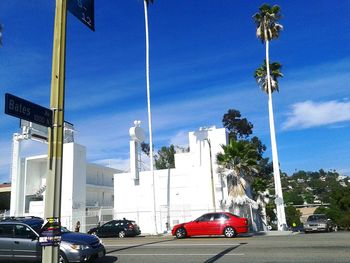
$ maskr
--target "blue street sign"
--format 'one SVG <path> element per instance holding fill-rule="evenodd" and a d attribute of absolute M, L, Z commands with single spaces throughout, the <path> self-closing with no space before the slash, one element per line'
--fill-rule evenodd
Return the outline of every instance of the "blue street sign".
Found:
<path fill-rule="evenodd" d="M 5 113 L 9 115 L 35 123 L 41 125 L 48 127 L 52 127 L 52 123 L 53 115 L 52 110 L 33 103 L 31 102 L 7 93 L 5 95 Z"/>
<path fill-rule="evenodd" d="M 51 218 L 47 218 L 47 221 L 41 229 L 40 234 L 39 241 L 42 247 L 43 246 L 59 246 L 59 245 L 61 241 L 61 223 L 59 218 L 53 217 Z"/>
<path fill-rule="evenodd" d="M 94 0 L 69 0 L 68 3 L 68 11 L 71 13 L 87 26 L 93 31 L 95 31 L 94 14 Z"/>

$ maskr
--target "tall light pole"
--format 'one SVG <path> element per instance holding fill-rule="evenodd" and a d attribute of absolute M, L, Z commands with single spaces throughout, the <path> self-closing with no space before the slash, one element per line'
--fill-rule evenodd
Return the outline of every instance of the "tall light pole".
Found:
<path fill-rule="evenodd" d="M 56 0 L 55 22 L 54 29 L 53 59 L 52 64 L 51 92 L 50 107 L 53 111 L 53 125 L 49 128 L 48 165 L 48 172 L 46 181 L 47 187 L 46 191 L 44 217 L 50 222 L 55 221 L 60 226 L 61 206 L 61 191 L 62 169 L 63 143 L 64 106 L 65 69 L 66 47 L 66 28 L 67 6 L 67 0 Z M 54 262 L 58 262 L 59 254 L 59 246 L 44 246 L 42 260 L 43 263 Z"/>
<path fill-rule="evenodd" d="M 152 117 L 151 113 L 150 92 L 150 83 L 149 62 L 149 39 L 148 18 L 148 0 L 144 0 L 144 10 L 145 24 L 146 46 L 146 82 L 147 98 L 148 120 L 149 133 L 150 143 L 150 169 L 152 176 L 153 188 L 152 186 L 153 198 L 153 212 L 155 228 L 155 232 L 158 233 L 157 228 L 156 204 L 155 187 L 155 177 L 154 173 L 153 154 L 153 148 L 152 127 Z"/>
<path fill-rule="evenodd" d="M 209 131 L 213 129 L 213 127 L 215 128 L 215 126 L 214 126 L 212 127 L 209 128 L 205 127 L 201 127 L 200 126 L 198 134 L 197 132 L 196 135 L 199 141 L 206 141 L 208 144 L 209 148 L 210 166 L 211 184 L 212 201 L 212 205 L 215 212 L 216 212 L 216 206 L 215 189 L 213 172 L 212 157 L 212 151 L 211 142 L 209 138 Z"/>
<path fill-rule="evenodd" d="M 211 181 L 212 198 L 212 202 L 214 210 L 215 213 L 216 211 L 216 207 L 215 192 L 214 179 L 213 174 L 212 159 L 212 155 L 211 142 L 209 138 L 207 138 L 206 137 L 205 142 L 206 140 L 209 146 L 210 165 Z"/>

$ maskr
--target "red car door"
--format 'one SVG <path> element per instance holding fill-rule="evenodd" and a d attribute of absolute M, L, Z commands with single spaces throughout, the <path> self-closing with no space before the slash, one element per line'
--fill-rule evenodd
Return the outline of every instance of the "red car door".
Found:
<path fill-rule="evenodd" d="M 221 230 L 223 221 L 222 223 L 221 213 L 213 213 L 211 217 L 209 222 L 208 223 L 208 229 L 209 235 L 221 235 L 222 233 L 222 231 Z"/>
<path fill-rule="evenodd" d="M 187 232 L 188 236 L 203 235 L 209 235 L 208 225 L 208 221 L 209 223 L 211 216 L 212 218 L 211 214 L 206 214 L 202 216 L 193 221 L 187 223 L 185 227 Z"/>

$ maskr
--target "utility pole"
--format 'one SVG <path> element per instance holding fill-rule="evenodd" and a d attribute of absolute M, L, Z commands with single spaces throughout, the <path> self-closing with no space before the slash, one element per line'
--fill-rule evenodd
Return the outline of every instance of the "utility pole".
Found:
<path fill-rule="evenodd" d="M 46 181 L 47 187 L 46 191 L 44 216 L 49 222 L 55 221 L 60 227 L 61 205 L 61 187 L 62 171 L 63 149 L 63 135 L 64 113 L 64 99 L 65 77 L 66 40 L 66 28 L 67 6 L 67 0 L 56 0 L 56 5 L 54 29 L 53 57 L 52 68 L 50 107 L 53 112 L 53 123 L 52 127 L 49 127 L 48 145 L 48 172 Z M 58 262 L 59 258 L 59 246 L 43 246 L 43 250 L 42 263 L 51 263 Z"/>

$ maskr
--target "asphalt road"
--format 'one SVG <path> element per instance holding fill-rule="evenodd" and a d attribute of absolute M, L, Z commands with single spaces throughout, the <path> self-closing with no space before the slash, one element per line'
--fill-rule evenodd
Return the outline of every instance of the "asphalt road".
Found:
<path fill-rule="evenodd" d="M 312 263 L 350 263 L 350 232 L 332 232 L 334 233 L 299 234 L 279 236 L 261 236 L 239 237 L 230 239 L 222 237 L 200 237 L 177 240 L 171 237 L 146 237 L 103 239 L 107 252 L 106 257 L 97 261 L 99 263 L 170 263 L 230 263 L 234 262 L 251 263 L 257 262 L 258 263 Z"/>

